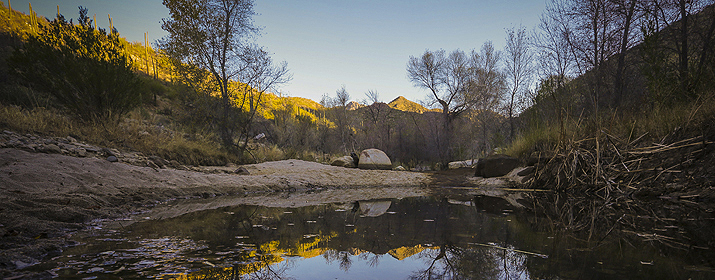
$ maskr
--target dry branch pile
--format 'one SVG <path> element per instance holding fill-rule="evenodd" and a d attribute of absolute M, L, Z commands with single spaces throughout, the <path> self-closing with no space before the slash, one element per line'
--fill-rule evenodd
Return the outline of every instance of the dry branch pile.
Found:
<path fill-rule="evenodd" d="M 660 143 L 642 144 L 645 134 L 633 140 L 623 140 L 602 130 L 598 136 L 568 143 L 556 150 L 552 156 L 539 161 L 532 187 L 549 188 L 567 192 L 576 191 L 595 193 L 607 197 L 611 192 L 630 193 L 644 186 L 652 186 L 662 183 L 696 182 L 699 173 L 708 173 L 707 168 L 711 165 L 714 147 L 713 142 L 701 136 L 675 141 L 666 144 L 669 137 L 663 138 Z M 704 179 L 712 184 L 712 176 Z"/>

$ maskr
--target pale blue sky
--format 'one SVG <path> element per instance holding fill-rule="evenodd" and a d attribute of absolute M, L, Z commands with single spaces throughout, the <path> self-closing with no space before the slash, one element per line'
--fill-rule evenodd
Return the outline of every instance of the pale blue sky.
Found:
<path fill-rule="evenodd" d="M 545 0 L 443 0 L 439 1 L 355 0 L 350 1 L 324 0 L 301 1 L 277 0 L 256 0 L 254 8 L 258 15 L 254 17 L 256 25 L 263 27 L 262 34 L 256 41 L 268 49 L 276 61 L 287 61 L 294 79 L 280 89 L 284 95 L 304 97 L 319 101 L 324 92 L 334 96 L 336 90 L 345 85 L 353 101 L 365 99 L 364 93 L 371 89 L 379 92 L 382 100 L 387 102 L 401 95 L 416 102 L 425 99 L 427 91 L 413 87 L 406 75 L 406 65 L 409 57 L 420 55 L 427 49 L 464 50 L 479 49 L 485 41 L 491 40 L 497 49 L 503 49 L 505 29 L 521 24 L 530 29 L 535 26 L 544 7 Z M 120 0 L 110 1 L 88 0 L 40 0 L 30 1 L 10 0 L 14 9 L 27 12 L 29 1 L 37 13 L 51 18 L 55 16 L 57 3 L 64 17 L 76 18 L 79 4 L 88 8 L 91 15 L 96 13 L 99 26 L 108 27 L 107 14 L 111 14 L 116 28 L 130 41 L 143 41 L 143 33 L 148 31 L 151 42 L 166 34 L 160 28 L 160 20 L 168 16 L 168 12 L 159 0 Z"/>

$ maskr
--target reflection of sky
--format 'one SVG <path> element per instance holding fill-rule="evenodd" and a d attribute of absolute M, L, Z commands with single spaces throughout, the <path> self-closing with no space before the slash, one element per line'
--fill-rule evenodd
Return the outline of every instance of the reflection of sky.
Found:
<path fill-rule="evenodd" d="M 298 257 L 293 257 L 289 258 L 288 262 L 295 261 L 295 266 L 286 271 L 286 276 L 298 279 L 402 279 L 416 271 L 424 268 L 424 262 L 415 255 L 400 261 L 387 254 L 380 256 L 379 261 L 376 266 L 370 266 L 369 258 L 375 256 L 370 253 L 364 253 L 356 256 L 349 256 L 352 263 L 348 271 L 342 271 L 337 260 L 328 263 L 324 257 L 316 257 L 305 259 Z M 289 264 L 285 261 L 278 264 L 278 267 Z"/>
<path fill-rule="evenodd" d="M 271 270 L 284 272 L 283 276 L 287 278 L 304 279 L 404 279 L 424 272 L 439 253 L 439 249 L 425 249 L 421 253 L 399 260 L 387 254 L 378 256 L 379 262 L 370 261 L 376 256 L 371 253 L 363 253 L 359 255 L 348 255 L 350 265 L 346 272 L 341 266 L 339 260 L 329 261 L 320 256 L 311 258 L 293 257 L 287 257 L 280 263 L 271 265 Z M 532 279 L 525 265 L 527 256 L 510 250 L 492 249 L 486 249 L 490 253 L 488 258 L 493 262 L 497 279 Z M 438 260 L 433 268 L 433 275 L 445 273 L 445 260 L 450 259 L 453 263 L 456 257 L 450 254 L 445 258 Z M 462 275 L 468 278 L 469 275 Z"/>

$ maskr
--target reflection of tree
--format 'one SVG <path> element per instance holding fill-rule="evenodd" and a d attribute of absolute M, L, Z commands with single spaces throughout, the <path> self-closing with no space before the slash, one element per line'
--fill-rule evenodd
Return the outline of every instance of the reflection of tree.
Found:
<path fill-rule="evenodd" d="M 417 271 L 410 275 L 410 279 L 493 279 L 497 276 L 496 264 L 492 255 L 483 250 L 477 249 L 465 249 L 450 245 L 440 246 L 438 250 L 426 250 L 418 254 L 418 258 L 423 258 L 427 259 L 428 267 L 422 270 Z"/>
<path fill-rule="evenodd" d="M 513 250 L 493 248 L 462 248 L 451 245 L 447 245 L 431 250 L 426 250 L 418 254 L 418 258 L 425 258 L 428 265 L 425 269 L 416 271 L 408 279 L 528 279 L 529 275 L 526 269 L 526 256 Z"/>
<path fill-rule="evenodd" d="M 221 268 L 213 268 L 203 269 L 197 272 L 187 275 L 185 279 L 192 280 L 227 280 L 250 279 L 262 280 L 293 279 L 285 275 L 287 270 L 294 265 L 292 264 L 294 263 L 286 261 L 283 265 L 279 264 L 275 264 L 275 256 L 269 255 L 258 257 L 256 261 L 247 263 L 237 264 L 231 267 Z"/>
<path fill-rule="evenodd" d="M 340 269 L 346 272 L 348 271 L 352 265 L 352 260 L 349 252 L 334 250 L 326 250 L 323 255 L 327 263 L 330 264 L 335 261 L 338 261 Z"/>
<path fill-rule="evenodd" d="M 347 272 L 356 269 L 354 265 L 374 267 L 384 263 L 382 257 L 393 258 L 410 262 L 425 263 L 421 269 L 413 273 L 412 279 L 462 279 L 469 278 L 486 279 L 519 277 L 524 258 L 518 259 L 520 252 L 506 252 L 512 243 L 509 234 L 513 229 L 502 219 L 463 204 L 455 204 L 446 199 L 411 198 L 390 202 L 390 206 L 380 209 L 384 214 L 373 217 L 360 215 L 360 206 L 366 206 L 373 201 L 353 203 L 353 212 L 343 205 L 326 205 L 296 208 L 272 208 L 253 206 L 239 206 L 219 209 L 209 212 L 185 215 L 172 222 L 158 221 L 151 232 L 164 230 L 189 235 L 195 240 L 207 240 L 207 246 L 217 255 L 208 257 L 209 261 L 227 269 L 209 268 L 204 271 L 192 273 L 190 279 L 285 279 L 285 269 L 277 270 L 287 261 L 322 256 L 327 264 Z M 489 244 L 496 242 L 505 247 L 496 248 L 472 246 L 475 242 Z M 516 247 L 525 247 L 515 243 Z M 136 229 L 140 234 L 143 229 Z"/>
<path fill-rule="evenodd" d="M 528 279 L 529 276 L 526 265 L 526 258 L 527 258 L 524 254 L 518 253 L 512 250 L 500 250 L 501 252 L 497 250 L 492 250 L 492 254 L 498 255 L 501 260 L 502 265 L 502 269 L 498 278 L 503 279 Z"/>
<path fill-rule="evenodd" d="M 372 253 L 364 253 L 360 255 L 359 254 L 359 259 L 367 261 L 367 264 L 371 267 L 377 267 L 378 264 L 382 255 L 380 255 Z"/>

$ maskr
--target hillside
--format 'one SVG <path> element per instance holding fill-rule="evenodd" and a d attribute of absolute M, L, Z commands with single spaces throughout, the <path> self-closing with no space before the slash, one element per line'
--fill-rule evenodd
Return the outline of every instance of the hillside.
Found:
<path fill-rule="evenodd" d="M 436 109 L 428 109 L 421 105 L 415 102 L 409 100 L 402 96 L 401 95 L 388 103 L 391 108 L 403 111 L 410 112 L 423 113 L 428 111 L 432 111 L 437 112 L 440 110 Z"/>
<path fill-rule="evenodd" d="M 350 111 L 356 110 L 365 106 L 365 105 L 359 103 L 355 101 L 351 101 L 346 105 L 346 109 Z"/>

